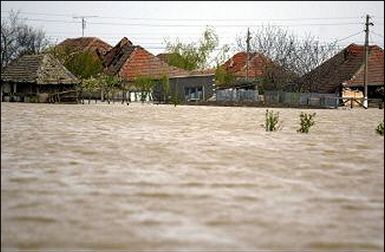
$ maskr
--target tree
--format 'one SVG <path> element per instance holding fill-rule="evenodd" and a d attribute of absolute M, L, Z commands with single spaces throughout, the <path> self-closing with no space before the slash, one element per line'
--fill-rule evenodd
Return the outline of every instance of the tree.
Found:
<path fill-rule="evenodd" d="M 154 82 L 153 78 L 146 76 L 138 76 L 140 77 L 136 77 L 134 81 L 134 86 L 138 89 L 139 89 L 141 93 L 141 97 L 140 97 L 142 104 L 150 94 L 154 87 L 155 82 Z"/>
<path fill-rule="evenodd" d="M 231 84 L 235 81 L 236 78 L 235 77 L 231 72 L 227 71 L 223 67 L 218 65 L 215 71 L 215 81 L 217 85 L 222 86 L 227 86 Z"/>
<path fill-rule="evenodd" d="M 268 69 L 266 69 L 265 79 L 265 83 L 270 83 L 275 88 L 281 88 L 283 84 L 286 84 L 292 81 L 296 78 L 303 75 L 316 67 L 335 54 L 338 48 L 336 42 L 332 42 L 323 44 L 313 36 L 309 34 L 302 39 L 289 31 L 277 26 L 267 25 L 269 26 L 263 26 L 252 33 L 252 38 L 250 41 L 250 51 L 260 53 L 272 60 L 272 63 Z M 246 42 L 244 38 L 238 37 L 237 40 L 238 49 L 245 50 L 246 48 Z M 301 91 L 302 87 L 297 87 L 297 91 Z"/>
<path fill-rule="evenodd" d="M 167 74 L 164 74 L 161 79 L 162 90 L 163 94 L 163 100 L 166 102 L 168 99 L 170 92 L 170 85 L 169 78 Z"/>
<path fill-rule="evenodd" d="M 97 78 L 98 80 L 98 88 L 105 94 L 107 98 L 107 101 L 109 104 L 112 99 L 115 91 L 120 88 L 121 81 L 120 78 L 119 78 L 115 76 L 104 74 L 99 74 Z"/>
<path fill-rule="evenodd" d="M 213 28 L 207 27 L 198 43 L 194 42 L 188 43 L 183 43 L 178 40 L 175 42 L 166 41 L 167 62 L 169 64 L 186 70 L 203 69 L 208 67 L 211 63 L 209 60 L 211 55 L 219 44 L 218 36 Z M 225 44 L 220 51 L 217 56 L 222 52 L 227 52 L 229 47 Z"/>
<path fill-rule="evenodd" d="M 87 78 L 95 77 L 102 72 L 103 66 L 101 61 L 96 54 L 90 51 L 76 51 L 68 46 L 53 46 L 45 50 L 56 58 L 71 72 L 77 77 L 81 79 L 89 79 Z"/>
<path fill-rule="evenodd" d="M 2 68 L 8 65 L 10 61 L 11 61 L 23 55 L 28 54 L 36 54 L 42 52 L 49 44 L 44 31 L 40 29 L 36 29 L 24 23 L 19 16 L 19 12 L 15 12 L 12 10 L 7 18 L 1 21 L 1 66 Z"/>
<path fill-rule="evenodd" d="M 101 87 L 101 82 L 98 78 L 92 77 L 91 77 L 87 79 L 82 79 L 79 87 L 79 91 L 81 92 L 82 103 L 84 103 L 84 94 L 87 93 L 88 95 L 88 103 L 90 103 L 92 93 L 95 92 L 99 91 Z"/>

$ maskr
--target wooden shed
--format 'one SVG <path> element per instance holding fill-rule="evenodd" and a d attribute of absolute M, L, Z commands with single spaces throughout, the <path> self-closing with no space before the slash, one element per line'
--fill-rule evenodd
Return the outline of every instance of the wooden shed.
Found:
<path fill-rule="evenodd" d="M 36 55 L 25 55 L 13 61 L 2 71 L 1 78 L 1 101 L 37 102 L 45 102 L 54 101 L 55 96 L 59 102 L 61 97 L 66 97 L 68 102 L 72 102 L 76 101 L 75 88 L 80 81 L 56 59 L 49 54 L 40 54 Z M 73 96 L 69 96 L 70 92 Z"/>

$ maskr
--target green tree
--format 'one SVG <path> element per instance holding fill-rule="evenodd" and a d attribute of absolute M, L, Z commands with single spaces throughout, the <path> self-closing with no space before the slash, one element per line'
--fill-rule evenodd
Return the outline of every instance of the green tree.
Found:
<path fill-rule="evenodd" d="M 163 100 L 166 102 L 167 101 L 170 94 L 170 85 L 169 78 L 167 74 L 164 74 L 161 79 L 162 88 L 163 94 Z"/>
<path fill-rule="evenodd" d="M 101 86 L 100 84 L 100 80 L 99 79 L 94 77 L 90 77 L 90 78 L 82 80 L 80 85 L 79 90 L 81 94 L 82 103 L 84 103 L 84 95 L 87 94 L 88 96 L 88 103 L 90 103 L 92 93 L 99 91 Z"/>
<path fill-rule="evenodd" d="M 234 82 L 236 78 L 235 77 L 231 72 L 227 71 L 221 66 L 217 66 L 216 70 L 215 71 L 215 81 L 218 86 L 227 86 Z"/>
<path fill-rule="evenodd" d="M 91 78 L 89 77 L 95 76 L 102 71 L 102 65 L 101 61 L 97 58 L 97 56 L 88 51 L 83 51 L 85 52 L 80 52 L 73 55 L 65 64 L 66 68 L 70 71 L 76 76 L 82 79 Z"/>
<path fill-rule="evenodd" d="M 101 61 L 96 54 L 90 51 L 74 51 L 71 47 L 67 46 L 55 46 L 50 48 L 46 51 L 59 60 L 65 67 L 77 77 L 81 79 L 87 79 L 91 77 L 95 77 L 98 74 L 102 72 L 103 66 Z"/>
<path fill-rule="evenodd" d="M 155 83 L 153 78 L 146 76 L 139 76 L 134 79 L 134 86 L 141 92 L 141 96 L 140 98 L 142 102 L 143 103 L 153 90 Z"/>
<path fill-rule="evenodd" d="M 198 43 L 194 42 L 188 43 L 183 43 L 178 40 L 178 38 L 176 42 L 166 41 L 166 52 L 168 53 L 167 60 L 168 64 L 187 70 L 199 69 L 203 69 L 209 66 L 210 55 L 215 49 L 219 45 L 219 41 L 218 36 L 213 28 L 207 27 Z M 223 51 L 228 50 L 228 46 L 224 46 L 222 49 Z M 217 56 L 221 54 L 219 52 Z"/>
<path fill-rule="evenodd" d="M 105 74 L 99 74 L 97 78 L 97 82 L 96 87 L 103 92 L 103 97 L 104 95 L 107 99 L 107 102 L 110 103 L 113 98 L 115 91 L 121 88 L 121 81 L 118 77 Z"/>

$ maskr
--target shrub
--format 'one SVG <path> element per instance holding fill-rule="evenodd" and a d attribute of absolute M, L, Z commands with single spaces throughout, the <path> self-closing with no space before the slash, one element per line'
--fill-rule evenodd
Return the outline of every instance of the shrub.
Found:
<path fill-rule="evenodd" d="M 279 123 L 279 112 L 274 113 L 273 111 L 266 110 L 265 117 L 265 130 L 268 131 L 277 131 L 281 127 Z"/>
<path fill-rule="evenodd" d="M 301 112 L 300 117 L 300 127 L 297 131 L 297 132 L 304 133 L 308 133 L 311 126 L 313 126 L 315 123 L 314 118 L 316 114 L 317 113 L 309 114 Z"/>
<path fill-rule="evenodd" d="M 376 128 L 376 133 L 382 136 L 384 135 L 384 121 L 383 121 L 381 122 L 380 122 Z"/>

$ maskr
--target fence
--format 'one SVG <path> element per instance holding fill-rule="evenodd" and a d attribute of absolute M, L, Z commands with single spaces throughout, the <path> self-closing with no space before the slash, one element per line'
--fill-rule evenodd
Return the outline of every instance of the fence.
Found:
<path fill-rule="evenodd" d="M 220 90 L 216 90 L 216 100 L 218 101 L 233 102 L 251 102 L 260 101 L 259 97 L 258 92 L 257 90 L 235 89 L 222 89 Z"/>
<path fill-rule="evenodd" d="M 326 107 L 334 107 L 334 108 L 338 107 L 339 99 L 338 94 L 330 93 L 331 94 L 311 93 L 296 93 L 292 92 L 272 91 L 266 91 L 264 95 L 265 100 L 266 104 L 280 104 L 278 103 L 294 106 L 303 106 Z"/>

